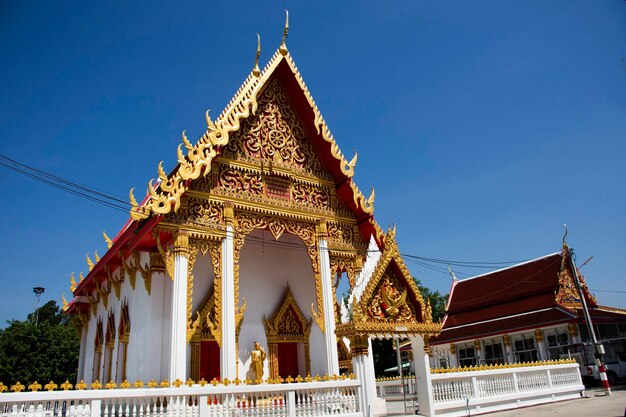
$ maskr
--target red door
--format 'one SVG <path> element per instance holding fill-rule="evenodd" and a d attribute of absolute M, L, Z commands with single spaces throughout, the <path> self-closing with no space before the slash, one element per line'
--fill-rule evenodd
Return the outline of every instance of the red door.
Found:
<path fill-rule="evenodd" d="M 202 341 L 200 348 L 200 378 L 203 378 L 207 381 L 211 381 L 213 378 L 220 379 L 220 354 L 219 345 L 214 341 Z"/>
<path fill-rule="evenodd" d="M 283 342 L 278 344 L 278 355 L 279 373 L 280 377 L 285 378 L 289 376 L 294 377 L 294 378 L 299 375 L 298 364 L 298 354 L 297 343 L 293 342 Z"/>

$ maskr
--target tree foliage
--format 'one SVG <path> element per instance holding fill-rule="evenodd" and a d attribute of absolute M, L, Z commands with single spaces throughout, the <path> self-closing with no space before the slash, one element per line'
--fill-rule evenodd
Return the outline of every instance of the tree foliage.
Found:
<path fill-rule="evenodd" d="M 17 381 L 27 384 L 36 380 L 40 382 L 47 382 L 51 380 L 59 383 L 68 380 L 72 381 L 76 379 L 80 342 L 77 331 L 68 318 L 60 310 L 55 301 L 50 301 L 29 315 L 26 321 L 13 320 L 8 322 L 8 326 L 0 332 L 0 380 L 6 384 L 11 384 Z"/>

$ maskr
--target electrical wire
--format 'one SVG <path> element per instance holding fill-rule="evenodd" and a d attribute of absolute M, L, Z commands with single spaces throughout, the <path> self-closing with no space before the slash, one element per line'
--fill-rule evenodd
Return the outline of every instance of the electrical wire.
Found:
<path fill-rule="evenodd" d="M 67 179 L 20 162 L 5 155 L 0 154 L 0 165 L 30 178 L 85 199 L 127 213 L 131 207 L 129 203 L 119 197 Z M 497 262 L 485 261 L 464 261 L 435 258 L 401 253 L 402 258 L 421 267 L 449 276 L 449 270 L 437 266 L 441 265 L 454 266 L 465 269 L 491 269 L 513 265 L 527 260 L 501 261 Z M 261 246 L 266 244 L 285 249 L 301 250 L 309 247 L 305 244 L 273 240 L 266 240 L 264 236 L 243 235 L 234 230 L 236 235 L 245 237 L 248 242 L 258 242 Z M 352 254 L 354 253 L 363 255 L 372 252 L 381 252 L 377 250 L 372 251 L 368 250 L 344 249 L 343 252 Z M 455 274 L 467 277 L 473 276 L 471 274 L 456 270 Z"/>

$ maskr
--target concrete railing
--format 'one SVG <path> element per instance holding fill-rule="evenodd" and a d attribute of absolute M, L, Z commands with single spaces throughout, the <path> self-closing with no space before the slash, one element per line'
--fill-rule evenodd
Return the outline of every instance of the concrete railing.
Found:
<path fill-rule="evenodd" d="M 402 398 L 406 393 L 406 396 L 415 396 L 416 394 L 415 376 L 409 375 L 404 378 L 404 390 L 403 392 L 401 379 L 399 377 L 395 378 L 391 378 L 377 379 L 376 384 L 377 396 L 383 398 Z"/>
<path fill-rule="evenodd" d="M 584 393 L 585 388 L 582 383 L 578 364 L 573 363 L 526 367 L 518 367 L 489 370 L 432 374 L 430 378 L 432 384 L 433 410 L 436 416 L 464 416 L 496 411 L 566 399 L 580 398 Z"/>
<path fill-rule="evenodd" d="M 125 389 L 6 393 L 0 395 L 0 417 L 101 417 L 163 417 L 167 416 L 186 417 L 196 417 L 213 416 L 217 417 L 276 416 L 294 417 L 305 416 L 327 416 L 354 417 L 363 415 L 358 409 L 358 392 L 360 384 L 359 380 L 339 380 L 335 381 L 277 384 L 213 386 L 200 386 L 200 385 L 163 388 L 129 388 Z"/>

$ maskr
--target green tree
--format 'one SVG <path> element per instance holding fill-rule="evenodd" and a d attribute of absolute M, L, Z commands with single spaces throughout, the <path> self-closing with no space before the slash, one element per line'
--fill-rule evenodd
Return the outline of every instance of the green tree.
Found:
<path fill-rule="evenodd" d="M 433 292 L 429 288 L 422 285 L 421 280 L 413 278 L 421 293 L 424 299 L 430 301 L 432 310 L 432 316 L 433 322 L 438 322 L 442 320 L 445 313 L 445 310 L 448 298 L 448 294 L 442 295 L 438 290 Z"/>
<path fill-rule="evenodd" d="M 70 321 L 60 310 L 55 301 L 50 301 L 29 315 L 26 321 L 13 320 L 8 322 L 8 326 L 0 332 L 0 380 L 8 385 L 20 381 L 26 385 L 36 380 L 42 384 L 51 380 L 60 383 L 66 380 L 74 381 L 76 377 L 80 343 L 79 337 L 75 328 Z M 37 325 L 33 322 L 37 314 Z"/>

